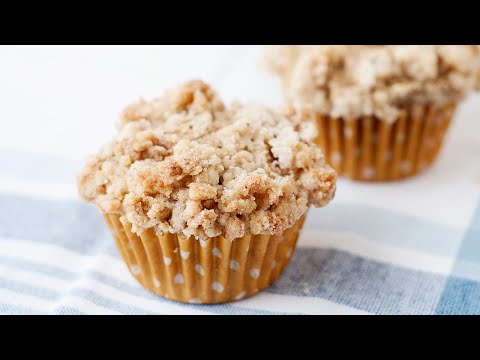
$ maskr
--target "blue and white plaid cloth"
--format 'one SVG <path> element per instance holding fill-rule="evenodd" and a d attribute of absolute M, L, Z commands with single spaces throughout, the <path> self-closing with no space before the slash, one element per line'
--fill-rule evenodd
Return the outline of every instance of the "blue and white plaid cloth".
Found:
<path fill-rule="evenodd" d="M 480 122 L 477 115 L 480 111 L 480 98 L 474 97 L 461 107 L 441 157 L 432 169 L 418 177 L 392 184 L 364 184 L 341 180 L 338 185 L 337 197 L 327 208 L 311 210 L 292 262 L 278 282 L 257 296 L 237 303 L 213 306 L 183 305 L 160 298 L 143 289 L 128 272 L 97 209 L 76 199 L 75 176 L 82 164 L 79 155 L 95 149 L 91 143 L 80 148 L 76 136 L 84 141 L 97 133 L 82 135 L 78 130 L 99 121 L 97 117 L 82 115 L 85 123 L 77 125 L 64 119 L 64 113 L 51 106 L 41 107 L 51 96 L 35 90 L 36 82 L 28 82 L 36 73 L 27 66 L 16 72 L 12 70 L 25 50 L 9 50 L 0 61 L 12 62 L 1 68 L 0 98 L 16 95 L 1 104 L 0 137 L 0 314 L 480 314 Z M 37 61 L 57 75 L 48 77 L 53 87 L 46 90 L 60 98 L 63 93 L 63 66 L 45 50 Z M 230 94 L 242 89 L 233 87 L 248 71 L 231 74 L 225 68 L 212 66 L 212 73 L 206 72 L 206 78 L 222 78 L 226 81 L 215 83 L 220 90 Z M 257 58 L 251 50 L 231 48 L 222 52 L 224 61 L 243 57 L 245 65 Z M 55 128 L 39 134 L 39 141 L 30 133 L 19 134 L 19 129 L 29 125 L 33 130 L 39 121 L 47 122 L 55 118 Z M 58 149 L 78 149 L 77 154 L 65 154 L 68 160 L 46 154 L 61 153 Z M 102 93 L 102 79 L 95 75 L 100 88 L 89 88 L 81 95 L 93 91 L 92 99 Z M 79 73 L 68 71 L 76 79 L 75 86 L 82 86 L 82 78 L 88 73 L 80 68 Z M 33 107 L 13 105 L 16 98 L 35 102 Z M 72 138 L 57 138 L 56 133 L 71 130 Z M 98 66 L 89 58 L 79 56 L 87 66 Z M 77 102 L 65 100 L 64 109 L 70 108 Z M 109 114 L 118 104 L 112 104 L 103 112 Z M 143 83 L 131 91 L 136 94 L 143 88 Z M 30 84 L 35 95 L 27 98 Z M 101 52 L 106 51 L 88 48 L 81 51 Z M 64 50 L 50 49 L 65 57 Z M 126 59 L 124 66 L 137 58 Z M 241 71 L 251 67 L 238 65 Z M 74 111 L 65 117 L 76 117 Z M 97 144 L 105 134 L 99 134 Z M 35 151 L 43 146 L 47 151 Z"/>

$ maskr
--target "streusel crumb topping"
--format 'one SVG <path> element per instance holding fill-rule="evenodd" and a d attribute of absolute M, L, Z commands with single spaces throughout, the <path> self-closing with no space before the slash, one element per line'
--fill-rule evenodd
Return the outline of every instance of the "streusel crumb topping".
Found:
<path fill-rule="evenodd" d="M 476 89 L 480 89 L 480 45 L 322 45 L 300 46 L 271 46 L 267 52 L 267 63 L 271 70 L 279 75 L 282 79 L 288 95 L 292 99 L 312 105 L 315 111 L 336 118 L 356 118 L 373 115 L 385 121 L 392 122 L 396 120 L 403 109 L 416 105 L 442 105 L 446 103 L 459 101 Z"/>
<path fill-rule="evenodd" d="M 288 106 L 278 113 L 259 105 L 234 105 L 227 109 L 210 87 L 199 81 L 193 81 L 165 94 L 162 98 L 150 102 L 142 101 L 130 106 L 122 113 L 116 137 L 95 156 L 91 158 L 78 178 L 80 194 L 85 199 L 96 203 L 103 213 L 121 215 L 134 225 L 134 231 L 140 233 L 145 229 L 154 228 L 158 234 L 172 233 L 204 239 L 222 235 L 231 240 L 250 234 L 279 234 L 294 225 L 310 206 L 323 207 L 333 198 L 336 186 L 336 174 L 325 162 L 321 152 L 311 141 L 316 135 L 312 112 Z"/>

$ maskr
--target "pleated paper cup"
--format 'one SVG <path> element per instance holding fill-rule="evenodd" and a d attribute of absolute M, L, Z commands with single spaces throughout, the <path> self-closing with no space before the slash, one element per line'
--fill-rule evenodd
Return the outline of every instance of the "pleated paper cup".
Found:
<path fill-rule="evenodd" d="M 373 117 L 367 117 L 356 119 L 331 118 L 327 116 L 317 115 L 319 134 L 316 143 L 323 150 L 327 161 L 339 174 L 355 180 L 368 181 L 390 181 L 402 179 L 415 175 L 428 168 L 436 159 L 441 149 L 457 104 L 450 104 L 446 106 L 438 106 L 416 107 L 404 112 L 397 121 L 392 124 Z"/>
<path fill-rule="evenodd" d="M 282 273 L 288 264 L 296 247 L 296 243 L 305 218 L 304 216 L 291 228 L 287 230 L 281 235 L 250 235 L 233 241 L 220 237 L 202 240 L 171 234 L 157 236 L 152 229 L 144 231 L 140 236 L 132 232 L 132 225 L 122 217 L 115 215 L 105 215 L 105 219 L 114 237 L 122 257 L 134 277 L 146 288 L 158 295 L 168 299 L 186 303 L 213 304 L 235 301 L 251 296 L 271 285 Z"/>

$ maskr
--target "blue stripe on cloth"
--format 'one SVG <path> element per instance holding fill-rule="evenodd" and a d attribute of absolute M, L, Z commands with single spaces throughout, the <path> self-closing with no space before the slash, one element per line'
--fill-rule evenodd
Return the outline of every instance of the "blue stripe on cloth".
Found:
<path fill-rule="evenodd" d="M 480 266 L 480 202 L 474 214 L 470 227 L 465 234 L 463 243 L 458 253 L 456 262 L 453 268 L 451 276 L 448 281 L 436 311 L 439 314 L 471 314 L 480 315 L 480 276 L 479 272 Z"/>
<path fill-rule="evenodd" d="M 480 283 L 472 280 L 467 280 L 453 276 L 448 281 L 445 287 L 445 289 L 438 306 L 436 310 L 436 314 L 443 315 L 480 315 Z"/>
<path fill-rule="evenodd" d="M 32 309 L 27 307 L 20 306 L 13 304 L 8 304 L 1 301 L 0 302 L 0 314 L 7 315 L 39 315 L 43 314 L 42 312 L 36 309 Z"/>
<path fill-rule="evenodd" d="M 67 160 L 18 150 L 0 149 L 0 164 L 2 164 L 0 171 L 0 175 L 4 175 L 27 179 L 50 184 L 53 183 L 71 183 L 75 175 L 81 167 L 81 164 L 74 161 Z"/>
<path fill-rule="evenodd" d="M 96 271 L 90 271 L 77 274 L 55 267 L 31 261 L 19 260 L 2 256 L 0 259 L 0 264 L 50 276 L 71 282 L 70 287 L 74 289 L 70 293 L 60 294 L 50 290 L 38 288 L 30 285 L 18 282 L 0 281 L 0 288 L 6 288 L 13 291 L 24 294 L 28 294 L 50 300 L 55 300 L 59 298 L 70 294 L 87 299 L 100 306 L 110 300 L 115 307 L 107 307 L 110 309 L 126 314 L 134 313 L 145 314 L 150 312 L 135 308 L 129 307 L 121 302 L 98 295 L 93 298 L 94 293 L 87 289 L 75 289 L 74 284 L 75 280 L 82 280 L 86 278 L 91 278 L 120 291 L 142 298 L 160 302 L 170 302 L 151 293 L 139 285 L 134 286 Z M 196 305 L 178 304 L 178 306 L 189 307 L 193 309 L 209 312 L 216 314 L 253 315 L 265 315 L 284 314 L 284 313 L 240 307 L 231 304 L 213 305 Z"/>
<path fill-rule="evenodd" d="M 463 230 L 451 228 L 440 224 L 433 223 L 400 213 L 385 209 L 381 209 L 366 205 L 344 204 L 333 203 L 326 208 L 313 210 L 318 212 L 314 216 L 310 216 L 307 220 L 305 227 L 315 229 L 338 231 L 349 231 L 366 237 L 370 240 L 419 251 L 430 254 L 453 257 L 457 251 L 463 236 Z"/>
<path fill-rule="evenodd" d="M 47 300 L 54 300 L 58 299 L 59 295 L 58 293 L 52 290 L 39 287 L 21 282 L 7 280 L 0 277 L 0 288 L 5 289 L 12 291 L 16 293 L 28 295 Z"/>
<path fill-rule="evenodd" d="M 54 315 L 88 315 L 72 307 L 66 306 L 58 306 L 60 307 L 56 307 L 52 313 Z"/>
<path fill-rule="evenodd" d="M 309 297 L 317 297 L 365 311 L 376 314 L 430 314 L 434 312 L 446 280 L 444 276 L 406 269 L 364 259 L 342 251 L 300 248 L 296 253 L 284 275 L 271 287 L 267 291 L 273 293 Z"/>
<path fill-rule="evenodd" d="M 93 206 L 76 201 L 63 201 L 24 197 L 10 194 L 0 194 L 0 237 L 22 239 L 39 242 L 55 244 L 85 254 L 107 253 L 116 256 L 117 252 L 106 225 L 101 215 Z"/>
<path fill-rule="evenodd" d="M 15 267 L 22 270 L 31 271 L 43 274 L 49 276 L 58 278 L 62 280 L 71 281 L 79 275 L 64 270 L 55 266 L 40 263 L 33 261 L 13 259 L 5 256 L 0 256 L 0 264 L 8 266 Z M 1 245 L 1 239 L 0 242 Z"/>

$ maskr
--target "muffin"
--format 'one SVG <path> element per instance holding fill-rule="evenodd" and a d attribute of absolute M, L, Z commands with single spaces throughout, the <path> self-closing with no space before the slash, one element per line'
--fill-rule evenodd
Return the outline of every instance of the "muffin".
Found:
<path fill-rule="evenodd" d="M 322 154 L 311 140 L 317 135 L 312 113 L 290 107 L 277 112 L 257 104 L 245 105 L 235 104 L 227 109 L 214 91 L 203 82 L 193 80 L 151 102 L 141 101 L 126 108 L 122 115 L 114 139 L 89 160 L 78 178 L 79 193 L 84 199 L 95 204 L 103 214 L 123 259 L 134 277 L 146 288 L 159 295 L 177 301 L 193 303 L 219 303 L 238 300 L 256 293 L 273 283 L 285 269 L 292 255 L 309 206 L 321 207 L 327 205 L 335 195 L 336 173 L 325 162 Z"/>
<path fill-rule="evenodd" d="M 315 142 L 323 149 L 327 161 L 341 174 L 353 179 L 369 181 L 383 181 L 396 180 L 414 175 L 430 166 L 438 156 L 457 104 L 480 85 L 480 46 L 476 45 L 356 45 L 318 45 L 314 46 L 276 46 L 268 49 L 267 60 L 270 69 L 281 77 L 288 97 L 297 102 L 311 105 L 316 115 L 320 134 Z"/>

